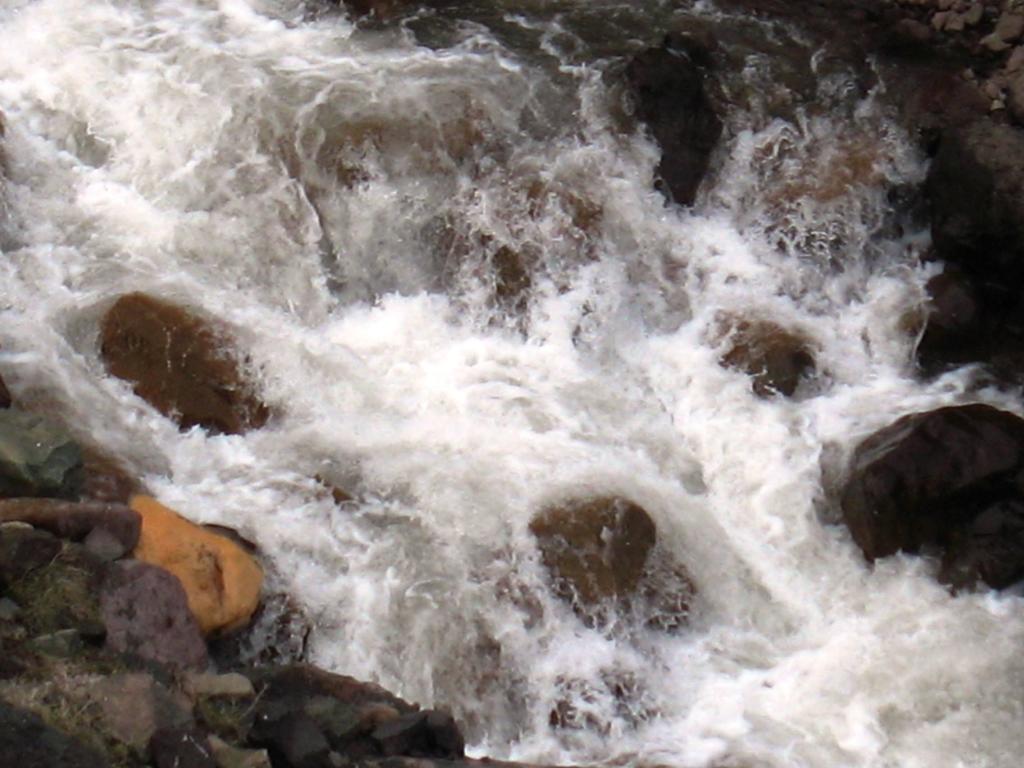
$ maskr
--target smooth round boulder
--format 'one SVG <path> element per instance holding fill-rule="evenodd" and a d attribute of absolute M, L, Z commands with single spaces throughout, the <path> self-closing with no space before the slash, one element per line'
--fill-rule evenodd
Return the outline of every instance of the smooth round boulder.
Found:
<path fill-rule="evenodd" d="M 132 383 L 134 392 L 184 429 L 198 426 L 216 433 L 237 434 L 264 426 L 270 411 L 259 399 L 253 385 L 244 378 L 238 361 L 231 351 L 233 343 L 225 330 L 181 307 L 142 293 L 132 293 L 119 297 L 102 320 L 100 353 L 110 374 Z"/>
<path fill-rule="evenodd" d="M 255 559 L 233 540 L 194 524 L 150 497 L 139 495 L 131 499 L 130 506 L 141 516 L 142 524 L 139 540 L 134 552 L 135 559 L 165 568 L 179 579 L 188 597 L 188 604 L 204 634 L 231 631 L 247 624 L 259 605 L 263 576 L 262 569 Z"/>

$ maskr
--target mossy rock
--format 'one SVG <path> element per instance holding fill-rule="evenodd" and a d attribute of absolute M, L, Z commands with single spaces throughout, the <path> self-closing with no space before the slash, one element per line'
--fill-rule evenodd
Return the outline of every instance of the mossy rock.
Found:
<path fill-rule="evenodd" d="M 52 561 L 23 575 L 9 583 L 9 595 L 23 608 L 18 620 L 31 637 L 72 629 L 79 631 L 86 639 L 101 638 L 105 632 L 99 609 L 98 593 L 103 567 L 81 545 L 63 544 Z"/>

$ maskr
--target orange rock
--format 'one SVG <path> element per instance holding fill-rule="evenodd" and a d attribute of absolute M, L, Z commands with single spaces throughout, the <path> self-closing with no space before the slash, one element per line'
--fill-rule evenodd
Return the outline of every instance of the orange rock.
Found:
<path fill-rule="evenodd" d="M 150 497 L 138 495 L 131 498 L 130 505 L 142 518 L 142 530 L 134 555 L 136 559 L 162 567 L 179 578 L 187 594 L 189 606 L 204 634 L 235 629 L 247 623 L 259 605 L 263 573 L 258 563 L 236 543 L 225 537 L 211 532 L 187 520 Z"/>

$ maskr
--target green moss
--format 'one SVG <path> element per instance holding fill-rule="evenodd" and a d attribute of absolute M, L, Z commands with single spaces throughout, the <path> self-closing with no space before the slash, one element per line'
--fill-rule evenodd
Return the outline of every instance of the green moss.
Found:
<path fill-rule="evenodd" d="M 89 632 L 101 627 L 95 574 L 73 549 L 65 548 L 51 564 L 33 571 L 12 583 L 9 588 L 10 596 L 23 607 L 18 620 L 32 636 L 51 633 L 64 629 L 78 629 Z"/>

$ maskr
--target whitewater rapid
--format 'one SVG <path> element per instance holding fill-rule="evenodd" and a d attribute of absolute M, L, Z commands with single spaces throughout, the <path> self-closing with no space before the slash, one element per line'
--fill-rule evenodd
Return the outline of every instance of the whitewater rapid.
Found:
<path fill-rule="evenodd" d="M 0 106 L 6 117 L 7 174 L 0 220 L 0 367 L 17 400 L 54 409 L 83 437 L 139 471 L 157 498 L 196 520 L 230 525 L 258 544 L 281 588 L 314 620 L 309 657 L 328 668 L 378 683 L 419 704 L 449 706 L 467 729 L 473 754 L 544 763 L 733 768 L 1016 768 L 1023 753 L 1024 604 L 1011 592 L 952 596 L 932 578 L 934 562 L 897 556 L 869 567 L 837 518 L 830 488 L 859 439 L 908 412 L 976 398 L 1020 411 L 1005 393 L 973 390 L 966 372 L 923 383 L 913 377 L 914 322 L 931 268 L 918 264 L 927 235 L 890 222 L 886 189 L 921 182 L 925 164 L 873 98 L 850 97 L 842 77 L 821 84 L 826 110 L 777 121 L 741 110 L 727 118 L 726 138 L 694 210 L 667 207 L 650 183 L 659 151 L 630 125 L 615 76 L 618 57 L 658 38 L 659 24 L 690 13 L 720 19 L 711 4 L 524 3 L 494 11 L 502 30 L 471 21 L 446 27 L 444 45 L 423 46 L 410 26 L 356 28 L 345 15 L 286 0 L 1 0 Z M 97 352 L 97 320 L 118 294 L 143 290 L 227 321 L 277 417 L 265 428 L 239 437 L 182 432 L 106 373 Z M 684 561 L 699 591 L 687 629 L 670 635 L 624 621 L 606 630 L 589 629 L 551 593 L 527 524 L 538 509 L 560 497 L 611 494 L 629 497 L 651 513 L 662 546 Z M 722 368 L 714 329 L 723 313 L 773 320 L 812 338 L 819 374 L 790 398 L 756 398 L 745 374 Z M 495 297 L 495 264 L 502 246 L 522 254 L 531 272 L 529 297 L 516 307 Z M 592 15 L 624 37 L 602 52 L 582 32 Z M 577 727 L 552 727 L 551 711 L 570 701 Z M 315 475 L 351 492 L 356 500 L 336 506 Z"/>

